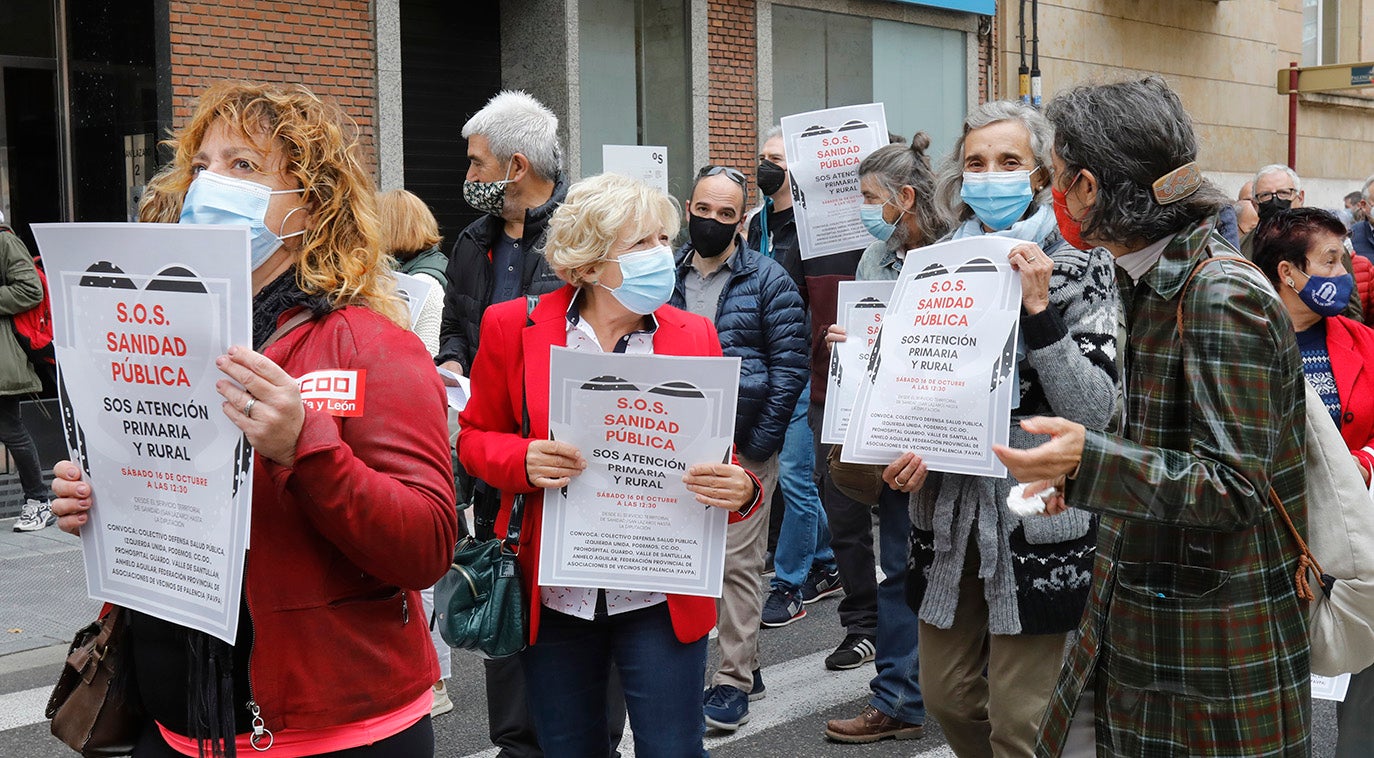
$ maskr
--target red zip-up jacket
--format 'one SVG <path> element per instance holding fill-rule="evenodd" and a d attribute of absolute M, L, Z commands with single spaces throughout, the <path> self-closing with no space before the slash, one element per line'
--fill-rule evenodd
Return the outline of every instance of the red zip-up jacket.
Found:
<path fill-rule="evenodd" d="M 250 542 L 246 573 L 246 594 L 255 636 L 249 666 L 252 694 L 269 729 L 309 729 L 345 724 L 388 713 L 413 702 L 440 677 L 418 591 L 434 584 L 448 568 L 457 536 L 455 497 L 447 431 L 445 394 L 427 351 L 417 337 L 365 307 L 346 307 L 303 325 L 266 349 L 265 354 L 301 383 L 307 411 L 297 443 L 295 464 L 289 469 L 256 456 Z"/>

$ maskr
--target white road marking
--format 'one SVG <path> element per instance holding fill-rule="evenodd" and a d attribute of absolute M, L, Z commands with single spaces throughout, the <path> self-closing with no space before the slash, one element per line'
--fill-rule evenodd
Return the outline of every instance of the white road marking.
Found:
<path fill-rule="evenodd" d="M 52 691 L 52 686 L 48 685 L 11 693 L 0 696 L 0 732 L 46 721 L 44 710 Z"/>

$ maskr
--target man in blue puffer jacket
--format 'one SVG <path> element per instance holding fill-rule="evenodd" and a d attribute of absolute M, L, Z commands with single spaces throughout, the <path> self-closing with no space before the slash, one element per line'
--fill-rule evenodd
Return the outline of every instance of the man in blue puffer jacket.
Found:
<path fill-rule="evenodd" d="M 746 198 L 746 179 L 738 170 L 708 165 L 697 176 L 688 210 L 689 242 L 677 253 L 677 283 L 671 304 L 714 321 L 724 354 L 741 358 L 735 441 L 740 463 L 755 473 L 764 485 L 763 508 L 768 508 L 778 476 L 778 456 L 794 407 L 809 375 L 806 316 L 797 287 L 781 265 L 749 248 L 741 236 Z M 748 702 L 763 695 L 763 684 L 758 674 L 758 637 L 762 604 L 759 579 L 764 560 L 768 520 L 767 511 L 728 527 L 723 595 L 718 602 L 718 626 L 722 660 L 703 701 L 707 726 L 733 731 L 748 720 Z"/>

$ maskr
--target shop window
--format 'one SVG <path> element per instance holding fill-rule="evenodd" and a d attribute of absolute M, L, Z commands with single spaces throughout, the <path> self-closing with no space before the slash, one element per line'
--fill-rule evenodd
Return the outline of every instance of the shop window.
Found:
<path fill-rule="evenodd" d="M 965 33 L 959 31 L 774 5 L 772 23 L 774 120 L 786 115 L 829 107 L 876 102 L 884 103 L 889 130 L 909 139 L 918 130 L 930 134 L 934 161 L 957 138 L 967 107 L 967 57 Z"/>

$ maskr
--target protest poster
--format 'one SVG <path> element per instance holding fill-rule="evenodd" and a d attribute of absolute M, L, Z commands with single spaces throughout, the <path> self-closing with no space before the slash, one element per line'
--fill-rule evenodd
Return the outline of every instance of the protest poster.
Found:
<path fill-rule="evenodd" d="M 423 305 L 428 297 L 431 289 L 438 286 L 436 282 L 428 277 L 419 277 L 398 272 L 393 272 L 393 276 L 396 282 L 397 292 L 405 302 L 408 309 L 410 330 L 413 330 L 418 322 Z"/>
<path fill-rule="evenodd" d="M 896 281 L 843 281 L 838 284 L 837 322 L 846 329 L 847 340 L 832 345 L 821 439 L 822 444 L 843 444 L 858 392 L 859 382 L 877 339 L 884 315 L 895 286 Z"/>
<path fill-rule="evenodd" d="M 613 173 L 639 180 L 667 195 L 669 191 L 668 170 L 666 157 L 667 147 L 661 146 L 603 145 L 603 172 Z"/>
<path fill-rule="evenodd" d="M 693 464 L 729 461 L 733 443 L 740 359 L 607 354 L 552 348 L 549 425 L 551 437 L 578 447 L 589 466 L 565 488 L 545 492 L 538 582 L 543 586 L 591 587 L 720 597 L 722 585 L 728 512 L 699 503 L 681 480 Z"/>
<path fill-rule="evenodd" d="M 214 363 L 232 345 L 251 345 L 251 297 L 248 227 L 90 223 L 33 225 L 50 282 L 62 418 L 70 456 L 93 489 L 93 507 L 81 533 L 89 595 L 210 634 L 232 644 L 236 636 L 250 517 L 252 451 L 242 432 L 224 415 L 215 383 L 225 376 Z"/>
<path fill-rule="evenodd" d="M 1008 444 L 1011 408 L 1020 400 L 1014 378 L 1020 308 L 1020 279 L 1006 258 L 1018 240 L 986 235 L 924 247 L 907 257 L 860 385 L 852 419 L 847 430 L 842 457 L 846 462 L 887 464 L 908 450 L 921 456 L 930 470 L 1002 478 L 1007 472 L 990 448 L 994 444 Z"/>
<path fill-rule="evenodd" d="M 858 166 L 867 155 L 889 142 L 883 104 L 876 103 L 827 109 L 782 117 L 781 126 L 794 197 L 794 214 L 801 257 L 807 259 L 865 248 L 874 240 L 859 220 L 859 209 L 863 202 L 859 184 Z"/>

